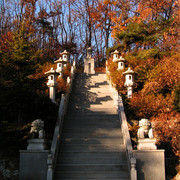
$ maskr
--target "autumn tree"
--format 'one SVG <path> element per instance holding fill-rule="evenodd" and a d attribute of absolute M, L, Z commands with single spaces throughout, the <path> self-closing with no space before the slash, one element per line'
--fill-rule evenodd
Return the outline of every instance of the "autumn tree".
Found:
<path fill-rule="evenodd" d="M 14 120 L 18 119 L 20 123 L 22 119 L 23 108 L 29 103 L 30 103 L 31 95 L 36 92 L 36 88 L 39 88 L 40 82 L 35 81 L 30 77 L 34 74 L 37 67 L 36 63 L 39 56 L 39 52 L 33 46 L 33 40 L 29 40 L 30 35 L 26 33 L 24 25 L 18 30 L 4 38 L 2 43 L 5 43 L 6 45 L 1 46 L 0 54 L 2 59 L 1 64 L 1 78 L 3 89 L 7 90 L 1 94 L 1 98 L 3 98 L 1 102 L 9 105 L 8 106 L 7 111 L 12 112 L 17 112 L 17 116 L 15 116 Z M 6 99 L 8 96 L 8 100 Z"/>

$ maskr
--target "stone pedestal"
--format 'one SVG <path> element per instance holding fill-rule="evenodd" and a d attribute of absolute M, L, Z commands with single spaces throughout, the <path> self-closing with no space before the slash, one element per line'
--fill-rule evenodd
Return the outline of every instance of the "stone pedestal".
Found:
<path fill-rule="evenodd" d="M 92 58 L 85 58 L 84 61 L 84 73 L 89 74 L 95 74 L 94 65 L 95 67 L 94 63 L 94 59 Z"/>
<path fill-rule="evenodd" d="M 49 152 L 49 150 L 20 150 L 20 169 L 19 180 L 46 180 L 47 178 L 47 168 L 48 170 L 47 160 Z"/>
<path fill-rule="evenodd" d="M 135 156 L 136 160 L 137 178 L 139 180 L 165 180 L 165 161 L 164 150 L 134 150 L 133 152 Z"/>
<path fill-rule="evenodd" d="M 38 138 L 39 139 L 29 139 L 28 142 L 29 146 L 28 144 L 27 150 L 20 150 L 20 174 L 19 179 L 22 180 L 43 180 L 47 179 L 47 168 L 48 170 L 47 160 L 49 152 L 49 150 L 45 150 L 46 148 L 46 141 L 47 140 Z"/>
<path fill-rule="evenodd" d="M 46 148 L 46 140 L 44 139 L 30 139 L 27 141 L 29 145 L 28 144 L 27 150 L 45 150 Z"/>
<path fill-rule="evenodd" d="M 152 139 L 146 138 L 142 139 L 138 139 L 138 144 L 137 149 L 140 150 L 156 150 L 157 148 L 155 144 L 156 143 L 156 139 L 154 138 Z"/>

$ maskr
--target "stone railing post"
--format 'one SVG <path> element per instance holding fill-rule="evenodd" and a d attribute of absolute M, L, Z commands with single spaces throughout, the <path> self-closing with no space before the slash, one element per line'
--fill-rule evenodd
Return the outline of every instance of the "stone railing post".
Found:
<path fill-rule="evenodd" d="M 130 161 L 131 161 L 130 165 L 131 164 L 130 170 L 131 168 L 130 177 L 131 175 L 131 180 L 137 180 L 137 174 L 136 165 L 136 161 L 135 157 L 131 157 Z"/>
<path fill-rule="evenodd" d="M 50 154 L 49 153 L 47 161 L 48 167 L 47 176 L 47 180 L 53 180 L 53 164 L 52 155 Z"/>

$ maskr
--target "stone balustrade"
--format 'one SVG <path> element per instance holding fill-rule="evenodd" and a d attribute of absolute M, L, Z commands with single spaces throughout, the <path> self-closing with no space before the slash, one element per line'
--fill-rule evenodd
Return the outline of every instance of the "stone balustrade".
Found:
<path fill-rule="evenodd" d="M 56 126 L 54 132 L 52 143 L 49 155 L 48 156 L 47 163 L 48 167 L 47 172 L 47 180 L 53 180 L 53 175 L 56 162 L 57 158 L 57 154 L 59 145 L 60 137 L 65 113 L 66 115 L 68 105 L 69 97 L 72 90 L 73 83 L 74 77 L 74 71 L 72 71 L 71 74 L 71 80 L 70 77 L 68 78 L 69 84 L 68 90 L 66 94 L 65 95 L 63 94 L 61 98 L 58 114 L 58 117 Z"/>
<path fill-rule="evenodd" d="M 136 160 L 136 159 L 133 153 L 133 150 L 131 140 L 127 123 L 126 115 L 125 115 L 123 103 L 122 98 L 118 93 L 115 87 L 116 86 L 111 83 L 111 80 L 109 80 L 109 84 L 112 91 L 114 95 L 114 97 L 115 107 L 116 107 L 118 111 L 119 117 L 121 124 L 123 136 L 123 138 L 126 149 L 128 159 L 128 163 L 130 174 L 131 180 L 137 180 Z"/>

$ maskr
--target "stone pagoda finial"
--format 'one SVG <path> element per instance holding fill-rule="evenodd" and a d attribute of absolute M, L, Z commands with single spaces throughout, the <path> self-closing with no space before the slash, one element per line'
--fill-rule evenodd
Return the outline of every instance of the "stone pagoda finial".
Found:
<path fill-rule="evenodd" d="M 127 94 L 128 98 L 131 98 L 132 96 L 133 90 L 133 86 L 135 86 L 135 84 L 136 84 L 134 80 L 134 76 L 136 72 L 134 72 L 129 66 L 128 70 L 123 73 L 124 76 L 125 74 L 125 81 L 124 86 L 128 87 L 127 88 Z"/>

